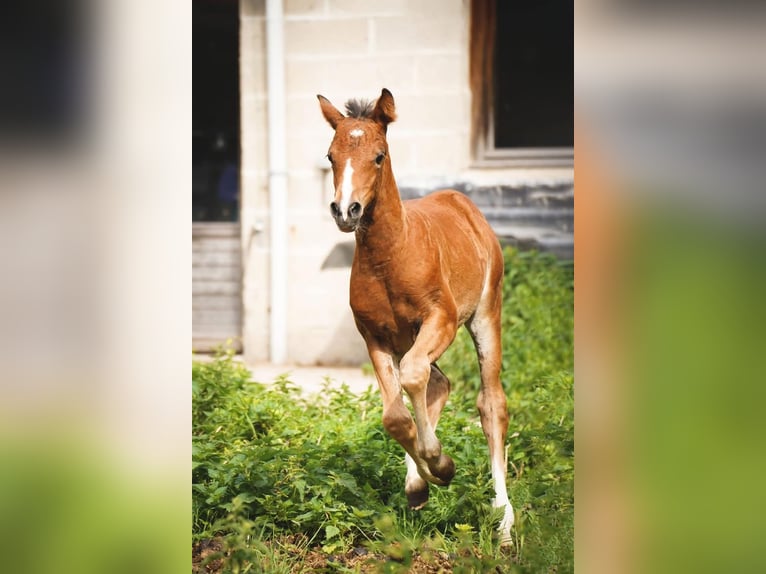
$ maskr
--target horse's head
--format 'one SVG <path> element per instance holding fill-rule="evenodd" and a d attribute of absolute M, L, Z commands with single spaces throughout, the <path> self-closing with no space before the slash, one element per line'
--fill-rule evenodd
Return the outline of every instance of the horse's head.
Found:
<path fill-rule="evenodd" d="M 366 209 L 374 201 L 379 188 L 382 174 L 389 161 L 386 134 L 387 125 L 396 118 L 394 100 L 392 95 L 385 87 L 374 104 L 363 101 L 350 100 L 346 105 L 347 116 L 337 110 L 327 99 L 320 95 L 318 97 L 323 115 L 335 132 L 327 157 L 332 166 L 335 192 L 330 208 L 339 229 L 344 232 L 356 231 Z"/>

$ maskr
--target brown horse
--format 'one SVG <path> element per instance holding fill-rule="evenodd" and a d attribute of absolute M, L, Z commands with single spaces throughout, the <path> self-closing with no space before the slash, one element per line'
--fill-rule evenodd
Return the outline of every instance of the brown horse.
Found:
<path fill-rule="evenodd" d="M 514 516 L 507 494 L 504 444 L 508 421 L 506 398 L 499 377 L 501 362 L 501 319 L 503 259 L 498 240 L 481 212 L 468 198 L 454 190 L 439 191 L 424 198 L 402 202 L 393 175 L 386 137 L 387 125 L 396 119 L 394 98 L 385 88 L 375 104 L 351 100 L 346 105 L 347 117 L 325 98 L 318 95 L 322 113 L 335 132 L 327 156 L 332 165 L 335 191 L 331 212 L 341 232 L 355 232 L 356 246 L 350 281 L 350 303 L 357 327 L 366 343 L 383 398 L 383 427 L 405 448 L 407 468 L 405 490 L 410 507 L 421 508 L 428 500 L 428 483 L 447 486 L 456 472 L 453 460 L 444 453 L 434 431 L 450 390 L 450 382 L 435 363 L 454 340 L 458 328 L 465 323 L 473 339 L 480 363 L 481 387 L 477 402 L 483 430 L 488 442 L 495 497 L 492 505 L 505 510 L 499 528 L 502 539 L 509 542 Z M 402 389 L 408 394 L 415 414 L 414 421 L 403 400 Z"/>

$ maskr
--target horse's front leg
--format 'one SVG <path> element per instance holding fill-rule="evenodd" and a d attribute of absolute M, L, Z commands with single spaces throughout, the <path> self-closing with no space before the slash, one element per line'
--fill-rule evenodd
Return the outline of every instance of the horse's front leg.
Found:
<path fill-rule="evenodd" d="M 416 453 L 408 452 L 421 477 L 426 480 L 438 485 L 447 485 L 453 478 L 455 471 L 454 463 L 450 457 L 442 453 L 441 444 L 435 434 L 435 417 L 429 416 L 428 399 L 428 385 L 432 372 L 432 365 L 448 347 L 454 339 L 457 328 L 455 312 L 440 310 L 431 314 L 423 323 L 413 346 L 402 358 L 399 365 L 399 375 L 401 387 L 407 392 L 413 407 L 417 432 Z"/>
<path fill-rule="evenodd" d="M 409 410 L 403 401 L 402 390 L 398 368 L 391 352 L 376 345 L 368 342 L 368 352 L 373 365 L 381 393 L 383 404 L 383 425 L 389 435 L 397 441 L 404 449 L 409 457 L 407 461 L 415 461 L 423 477 L 432 482 L 446 485 L 445 481 L 432 475 L 428 470 L 428 465 L 421 458 L 418 447 L 418 431 Z M 415 504 L 410 500 L 411 506 L 420 505 L 426 501 L 422 500 Z"/>
<path fill-rule="evenodd" d="M 435 432 L 442 411 L 450 392 L 450 381 L 434 362 L 431 366 L 430 377 L 428 383 L 427 392 L 428 417 Z M 408 453 L 405 458 L 407 469 L 405 488 L 409 506 L 416 509 L 422 508 L 427 502 L 429 495 L 429 483 L 423 479 L 413 458 Z"/>
<path fill-rule="evenodd" d="M 391 437 L 398 441 L 410 456 L 417 456 L 417 429 L 410 413 L 403 401 L 398 369 L 394 359 L 392 353 L 373 344 L 368 343 L 368 351 L 378 382 L 383 404 L 383 426 Z"/>

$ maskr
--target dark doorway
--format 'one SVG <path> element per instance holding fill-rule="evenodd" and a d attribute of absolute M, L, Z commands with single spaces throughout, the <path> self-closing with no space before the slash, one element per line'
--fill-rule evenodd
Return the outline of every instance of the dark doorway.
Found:
<path fill-rule="evenodd" d="M 534 2 L 496 1 L 496 23 L 494 65 L 494 131 L 496 148 L 564 148 L 573 146 L 573 3 L 569 0 L 535 0 Z"/>
<path fill-rule="evenodd" d="M 239 21 L 237 0 L 193 0 L 193 221 L 223 221 L 236 222 L 239 218 L 239 159 L 240 153 L 239 104 Z"/>
<path fill-rule="evenodd" d="M 241 352 L 242 310 L 242 274 L 239 214 L 240 206 L 239 163 L 240 159 L 239 36 L 238 0 L 193 0 L 193 138 L 192 289 L 193 319 L 192 345 L 196 352 L 212 351 L 222 344 Z"/>

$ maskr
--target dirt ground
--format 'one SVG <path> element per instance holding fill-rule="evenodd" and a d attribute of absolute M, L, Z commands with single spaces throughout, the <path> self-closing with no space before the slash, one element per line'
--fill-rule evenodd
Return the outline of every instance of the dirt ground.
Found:
<path fill-rule="evenodd" d="M 290 571 L 294 574 L 298 574 L 310 572 L 334 572 L 341 568 L 354 570 L 364 574 L 370 574 L 380 571 L 379 567 L 385 560 L 384 556 L 371 553 L 363 547 L 356 547 L 343 554 L 327 555 L 319 549 L 311 549 L 303 555 L 296 552 L 296 563 Z M 204 564 L 206 559 L 223 552 L 223 544 L 219 538 L 204 540 L 192 546 L 192 574 L 222 574 L 224 565 L 222 558 L 215 558 Z M 445 553 L 437 553 L 429 556 L 427 560 L 419 555 L 414 557 L 408 572 L 416 574 L 444 574 L 453 572 L 450 557 Z M 259 565 L 266 571 L 267 565 Z M 259 567 L 255 572 L 261 571 Z"/>

